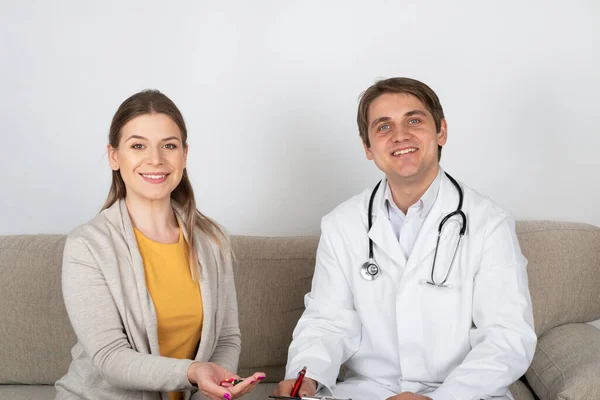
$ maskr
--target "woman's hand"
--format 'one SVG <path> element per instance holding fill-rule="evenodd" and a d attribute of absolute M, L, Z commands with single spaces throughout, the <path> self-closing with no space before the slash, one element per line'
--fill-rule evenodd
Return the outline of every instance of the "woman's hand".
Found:
<path fill-rule="evenodd" d="M 265 378 L 265 374 L 258 372 L 249 377 L 244 379 L 239 383 L 234 386 L 228 385 L 221 386 L 221 382 L 225 381 L 232 378 L 240 379 L 239 376 L 225 369 L 214 363 L 206 362 L 193 362 L 188 369 L 188 378 L 190 382 L 197 385 L 199 390 L 207 397 L 212 400 L 222 400 L 220 399 L 230 400 L 241 397 L 251 391 L 261 380 Z"/>

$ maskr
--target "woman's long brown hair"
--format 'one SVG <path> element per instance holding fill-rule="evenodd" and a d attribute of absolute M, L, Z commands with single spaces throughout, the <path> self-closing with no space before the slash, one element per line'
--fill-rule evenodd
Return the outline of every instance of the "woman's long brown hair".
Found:
<path fill-rule="evenodd" d="M 112 120 L 109 133 L 109 144 L 116 149 L 120 142 L 124 125 L 131 120 L 141 115 L 158 113 L 167 115 L 177 124 L 180 129 L 183 147 L 187 147 L 187 129 L 182 114 L 176 106 L 167 96 L 156 90 L 145 90 L 131 96 L 120 105 Z M 226 238 L 222 230 L 217 224 L 197 210 L 192 186 L 187 173 L 187 169 L 184 169 L 181 181 L 171 194 L 171 198 L 183 209 L 183 221 L 188 243 L 189 253 L 189 265 L 191 273 L 193 279 L 198 281 L 199 261 L 197 251 L 194 240 L 195 236 L 195 227 L 208 236 L 223 252 Z M 120 172 L 112 170 L 112 182 L 108 196 L 102 210 L 110 207 L 117 201 L 126 197 L 126 187 Z"/>

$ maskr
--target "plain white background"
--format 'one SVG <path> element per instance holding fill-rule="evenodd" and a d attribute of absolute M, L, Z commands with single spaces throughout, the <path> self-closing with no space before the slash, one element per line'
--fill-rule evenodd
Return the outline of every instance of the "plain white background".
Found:
<path fill-rule="evenodd" d="M 364 156 L 355 121 L 359 94 L 377 79 L 392 76 L 410 76 L 428 83 L 440 96 L 449 123 L 449 137 L 441 165 L 461 181 L 494 199 L 518 219 L 544 219 L 585 222 L 600 225 L 599 42 L 600 3 L 594 0 L 582 1 L 357 1 L 66 1 L 0 0 L 0 158 L 1 184 L 0 233 L 65 233 L 95 216 L 104 201 L 111 181 L 106 156 L 107 131 L 113 114 L 124 99 L 143 88 L 156 88 L 170 96 L 181 109 L 188 124 L 190 150 L 189 169 L 200 210 L 217 220 L 235 235 L 318 235 L 320 218 L 345 199 L 376 183 L 382 174 Z"/>

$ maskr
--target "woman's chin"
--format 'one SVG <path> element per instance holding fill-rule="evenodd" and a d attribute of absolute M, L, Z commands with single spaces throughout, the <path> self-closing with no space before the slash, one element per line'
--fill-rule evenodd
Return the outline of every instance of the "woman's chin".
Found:
<path fill-rule="evenodd" d="M 163 190 L 159 191 L 133 191 L 134 195 L 132 196 L 135 200 L 143 202 L 154 202 L 158 203 L 163 202 L 170 202 L 171 195 L 171 191 Z"/>

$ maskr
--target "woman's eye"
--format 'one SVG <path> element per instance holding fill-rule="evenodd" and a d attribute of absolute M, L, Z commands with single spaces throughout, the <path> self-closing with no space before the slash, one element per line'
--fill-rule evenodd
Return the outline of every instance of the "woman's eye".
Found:
<path fill-rule="evenodd" d="M 132 145 L 132 148 L 138 150 L 143 149 L 144 147 L 144 145 L 142 144 L 136 144 Z"/>
<path fill-rule="evenodd" d="M 390 129 L 390 125 L 388 124 L 383 124 L 385 125 L 381 125 L 378 129 L 380 131 L 385 131 Z"/>
<path fill-rule="evenodd" d="M 178 147 L 174 144 L 168 143 L 169 144 L 165 144 L 164 147 L 168 149 L 175 149 Z"/>

